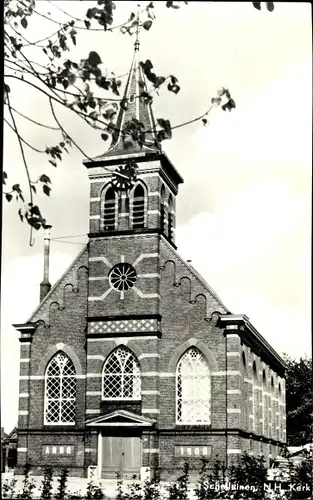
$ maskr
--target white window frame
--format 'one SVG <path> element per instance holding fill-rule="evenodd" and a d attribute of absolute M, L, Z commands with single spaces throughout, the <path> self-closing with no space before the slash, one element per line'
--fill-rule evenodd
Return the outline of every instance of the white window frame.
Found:
<path fill-rule="evenodd" d="M 77 380 L 75 367 L 74 366 L 75 374 L 66 376 L 68 375 L 63 376 L 60 371 L 61 385 L 62 388 L 62 381 L 63 377 L 68 378 L 75 378 L 75 412 L 74 421 L 72 422 L 62 421 L 60 420 L 56 422 L 48 421 L 47 420 L 48 402 L 52 399 L 58 399 L 60 402 L 60 409 L 63 401 L 73 401 L 74 398 L 48 398 L 47 393 L 47 385 L 49 377 L 48 376 L 48 371 L 50 366 L 52 362 L 57 356 L 61 354 L 64 356 L 74 365 L 71 359 L 66 354 L 62 352 L 58 352 L 52 357 L 47 365 L 45 373 L 44 399 L 44 425 L 55 426 L 65 425 L 68 426 L 74 426 L 76 423 L 76 396 L 77 392 L 76 381 Z M 60 416 L 60 410 L 59 413 Z"/>
<path fill-rule="evenodd" d="M 142 380 L 140 366 L 139 362 L 137 358 L 131 350 L 123 346 L 119 346 L 110 353 L 106 359 L 103 366 L 101 380 L 101 395 L 102 401 L 141 401 L 142 397 Z M 140 393 L 138 398 L 134 396 L 130 397 L 121 396 L 111 397 L 104 396 L 104 375 L 113 375 L 109 373 L 105 373 L 106 367 L 111 357 L 115 355 L 115 357 L 119 349 L 122 349 L 129 354 L 128 355 L 132 357 L 136 363 L 138 370 L 138 374 L 137 374 L 139 381 L 139 391 Z M 121 378 L 122 384 L 124 379 L 123 375 L 124 375 L 123 371 L 115 374 Z M 136 373 L 128 374 L 136 377 Z M 121 367 L 122 369 L 122 364 Z"/>
<path fill-rule="evenodd" d="M 195 347 L 191 347 L 185 351 L 177 363 L 175 380 L 176 406 L 176 425 L 211 425 L 211 403 L 212 397 L 211 399 L 212 394 L 211 387 L 211 376 L 209 366 L 203 354 L 200 350 Z M 188 353 L 192 350 L 197 351 L 206 365 L 208 378 L 208 391 L 209 395 L 207 400 L 209 405 L 208 410 L 209 416 L 208 420 L 198 421 L 189 420 L 185 421 L 185 420 L 179 418 L 179 404 L 182 404 L 183 398 L 178 396 L 178 384 L 179 370 L 184 357 L 188 356 Z"/>

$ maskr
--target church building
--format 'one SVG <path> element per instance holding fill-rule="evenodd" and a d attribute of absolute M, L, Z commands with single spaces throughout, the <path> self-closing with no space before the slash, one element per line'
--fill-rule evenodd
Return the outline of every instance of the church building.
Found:
<path fill-rule="evenodd" d="M 163 480 L 174 479 L 187 461 L 192 474 L 199 470 L 203 457 L 212 463 L 218 458 L 228 466 L 244 452 L 275 458 L 286 442 L 284 361 L 243 314 L 233 314 L 191 264 L 182 259 L 175 246 L 176 206 L 179 187 L 183 179 L 156 139 L 154 115 L 150 103 L 139 97 L 146 84 L 139 58 L 139 45 L 136 41 L 133 60 L 124 92 L 125 106 L 119 110 L 111 145 L 105 154 L 84 162 L 90 182 L 90 224 L 87 244 L 59 280 L 51 287 L 48 274 L 49 236 L 45 238 L 45 275 L 40 287 L 40 304 L 26 323 L 13 325 L 20 334 L 20 370 L 16 473 L 22 473 L 26 464 L 30 464 L 34 474 L 40 475 L 45 467 L 68 468 L 71 476 L 86 477 L 92 466 L 100 479 L 115 478 L 118 472 L 124 478 L 141 477 L 158 470 Z M 126 126 L 134 118 L 143 123 L 147 132 L 143 146 L 122 133 Z"/>

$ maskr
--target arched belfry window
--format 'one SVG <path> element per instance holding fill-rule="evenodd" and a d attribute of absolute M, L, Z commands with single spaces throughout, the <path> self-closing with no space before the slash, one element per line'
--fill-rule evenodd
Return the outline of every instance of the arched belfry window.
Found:
<path fill-rule="evenodd" d="M 141 373 L 139 363 L 137 359 L 131 351 L 125 347 L 121 346 L 114 350 L 108 357 L 104 364 L 102 378 L 102 399 L 109 400 L 141 400 Z"/>
<path fill-rule="evenodd" d="M 133 228 L 145 228 L 145 206 L 146 202 L 145 197 L 145 189 L 140 183 L 135 186 L 133 193 L 132 208 L 132 222 Z"/>
<path fill-rule="evenodd" d="M 160 227 L 162 232 L 165 233 L 165 222 L 166 218 L 165 203 L 165 188 L 163 184 L 162 185 L 161 190 L 160 209 Z"/>
<path fill-rule="evenodd" d="M 178 363 L 176 373 L 176 419 L 177 423 L 192 424 L 211 424 L 211 379 L 209 367 L 207 362 L 203 355 L 197 348 L 192 347 L 183 354 Z"/>
<path fill-rule="evenodd" d="M 169 195 L 168 204 L 168 237 L 172 242 L 174 238 L 173 230 L 174 230 L 173 206 L 173 198 L 171 194 Z"/>
<path fill-rule="evenodd" d="M 105 230 L 112 230 L 116 229 L 117 221 L 117 194 L 111 186 L 103 192 L 102 201 L 101 200 L 102 206 L 102 228 Z"/>
<path fill-rule="evenodd" d="M 47 367 L 45 375 L 45 394 L 44 417 L 44 423 L 47 425 L 66 425 L 75 424 L 76 389 L 76 371 L 73 363 L 67 355 L 62 352 L 58 352 L 50 361 Z"/>

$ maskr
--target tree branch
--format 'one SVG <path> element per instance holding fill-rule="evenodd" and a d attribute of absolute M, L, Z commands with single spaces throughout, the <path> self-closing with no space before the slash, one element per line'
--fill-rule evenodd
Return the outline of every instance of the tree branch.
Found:
<path fill-rule="evenodd" d="M 28 183 L 30 195 L 30 201 L 32 207 L 33 205 L 33 195 L 31 185 L 31 181 L 28 167 L 26 159 L 22 142 L 17 129 L 13 114 L 11 110 L 10 100 L 9 96 L 9 92 L 6 91 L 7 96 L 8 106 L 11 117 L 17 136 L 22 156 L 23 162 L 25 167 Z M 33 228 L 34 227 L 30 226 L 30 238 L 29 243 L 32 247 L 34 243 L 33 238 Z"/>

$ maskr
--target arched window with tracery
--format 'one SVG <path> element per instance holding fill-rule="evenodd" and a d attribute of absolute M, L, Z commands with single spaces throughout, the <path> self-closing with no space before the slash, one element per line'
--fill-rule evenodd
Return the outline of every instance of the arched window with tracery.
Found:
<path fill-rule="evenodd" d="M 145 204 L 146 206 L 145 192 L 144 187 L 140 183 L 135 186 L 133 193 L 132 208 L 132 222 L 133 228 L 145 228 L 145 215 L 146 209 Z"/>
<path fill-rule="evenodd" d="M 47 367 L 45 375 L 45 393 L 44 416 L 44 423 L 47 425 L 75 425 L 76 389 L 76 371 L 73 363 L 67 355 L 63 352 L 58 352 L 50 361 Z"/>
<path fill-rule="evenodd" d="M 192 424 L 210 424 L 211 420 L 211 378 L 208 364 L 202 353 L 196 347 L 192 347 L 183 354 L 178 363 L 176 373 L 176 419 L 177 423 Z"/>
<path fill-rule="evenodd" d="M 118 207 L 117 195 L 114 189 L 111 186 L 103 192 L 102 201 L 101 199 L 102 207 L 102 226 L 103 230 L 115 230 L 117 226 L 117 205 Z"/>
<path fill-rule="evenodd" d="M 114 350 L 108 357 L 103 366 L 102 383 L 102 399 L 109 400 L 141 400 L 141 373 L 139 363 L 137 359 L 131 351 L 125 347 L 121 346 Z"/>
<path fill-rule="evenodd" d="M 173 198 L 171 194 L 169 195 L 168 204 L 168 236 L 169 240 L 173 241 L 174 239 L 174 224 L 173 205 Z"/>

